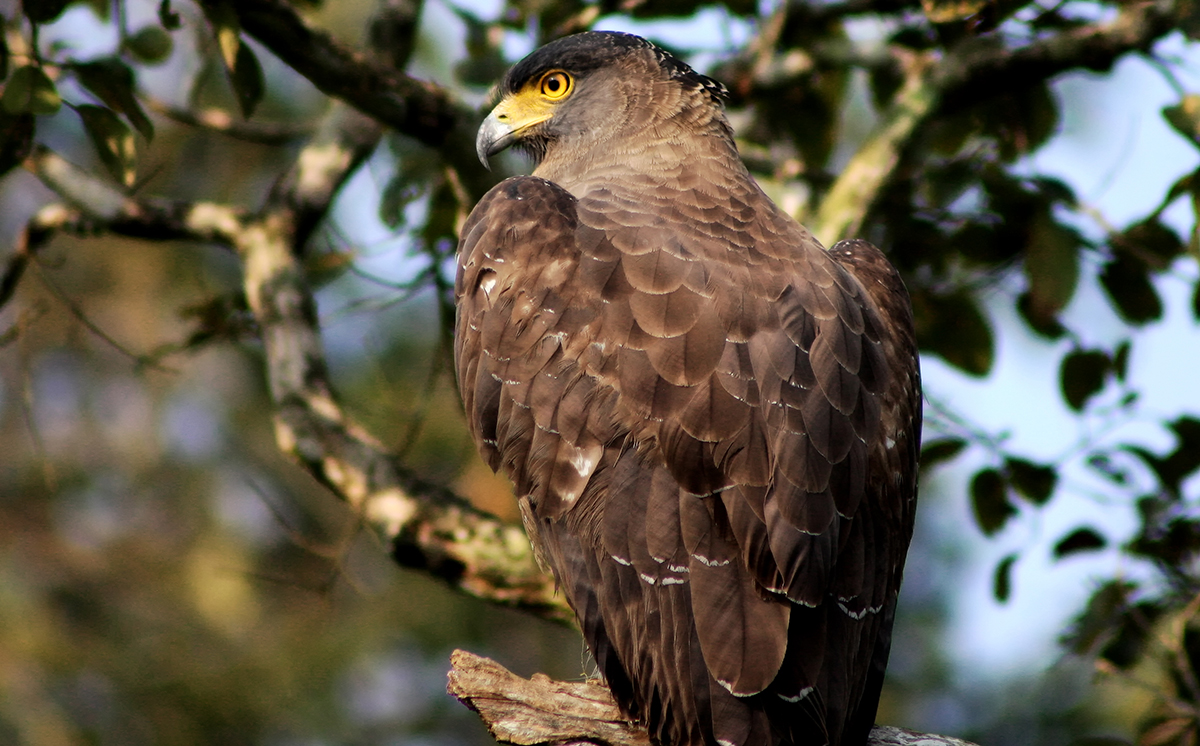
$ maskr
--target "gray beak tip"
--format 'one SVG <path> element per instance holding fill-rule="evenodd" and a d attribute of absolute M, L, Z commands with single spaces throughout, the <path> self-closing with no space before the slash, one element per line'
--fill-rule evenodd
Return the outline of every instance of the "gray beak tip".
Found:
<path fill-rule="evenodd" d="M 514 134 L 511 127 L 506 123 L 499 120 L 493 111 L 483 122 L 478 130 L 476 142 L 476 152 L 482 164 L 490 171 L 489 157 L 501 151 L 510 145 L 514 139 Z"/>

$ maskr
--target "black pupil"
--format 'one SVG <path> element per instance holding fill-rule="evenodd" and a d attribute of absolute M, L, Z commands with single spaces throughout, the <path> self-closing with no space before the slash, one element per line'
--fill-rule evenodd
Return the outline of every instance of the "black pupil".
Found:
<path fill-rule="evenodd" d="M 561 86 L 561 81 L 559 76 L 555 75 L 548 78 L 546 82 L 546 88 L 549 93 L 557 93 Z"/>

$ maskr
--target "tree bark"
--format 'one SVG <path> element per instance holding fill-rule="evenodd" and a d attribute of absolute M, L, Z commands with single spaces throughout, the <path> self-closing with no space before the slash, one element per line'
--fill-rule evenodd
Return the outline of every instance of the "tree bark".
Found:
<path fill-rule="evenodd" d="M 448 692 L 479 714 L 498 743 L 522 746 L 650 746 L 649 734 L 644 727 L 623 718 L 607 687 L 597 681 L 565 682 L 554 681 L 541 673 L 529 679 L 517 676 L 493 660 L 457 649 L 451 656 Z M 977 746 L 956 738 L 915 732 L 900 728 L 876 725 L 870 736 L 867 746 Z"/>

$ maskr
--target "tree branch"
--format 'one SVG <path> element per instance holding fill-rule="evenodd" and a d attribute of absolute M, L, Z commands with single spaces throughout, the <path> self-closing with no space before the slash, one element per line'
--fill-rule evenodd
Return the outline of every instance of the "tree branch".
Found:
<path fill-rule="evenodd" d="M 306 226 L 320 220 L 340 186 L 378 139 L 379 127 L 364 124 L 362 117 L 335 110 L 331 116 L 336 125 L 301 151 L 292 170 L 278 184 L 263 214 L 255 215 L 224 205 L 133 198 L 45 149 L 38 149 L 25 165 L 71 204 L 44 207 L 24 230 L 21 241 L 0 278 L 0 302 L 12 296 L 30 257 L 57 232 L 108 232 L 145 239 L 210 241 L 235 249 L 243 263 L 245 293 L 258 324 L 265 351 L 278 447 L 346 502 L 387 541 L 399 564 L 427 571 L 468 594 L 563 622 L 574 618 L 550 578 L 539 570 L 522 529 L 479 511 L 449 491 L 419 480 L 342 411 L 328 376 L 313 299 L 298 257 Z"/>
<path fill-rule="evenodd" d="M 539 673 L 528 680 L 513 674 L 495 661 L 457 649 L 451 656 L 452 668 L 448 676 L 448 692 L 480 715 L 493 737 L 501 743 L 522 746 L 584 746 L 650 746 L 649 735 L 643 726 L 630 722 L 622 716 L 608 689 L 597 681 L 557 682 Z M 889 726 L 875 726 L 867 746 L 976 746 L 956 738 L 919 733 Z"/>
<path fill-rule="evenodd" d="M 903 151 L 922 122 L 930 115 L 937 103 L 938 93 L 936 85 L 929 80 L 926 73 L 930 66 L 929 56 L 914 56 L 906 75 L 906 82 L 897 93 L 881 124 L 849 161 L 821 203 L 809 229 L 828 246 L 843 238 L 856 236 L 879 194 L 894 172 Z"/>
<path fill-rule="evenodd" d="M 334 106 L 315 135 L 305 146 L 292 166 L 274 186 L 268 199 L 268 210 L 288 212 L 294 220 L 292 242 L 297 252 L 301 254 L 313 230 L 325 215 L 344 182 L 374 151 L 383 135 L 383 128 L 374 120 L 336 100 Z"/>
<path fill-rule="evenodd" d="M 1010 51 L 991 37 L 968 38 L 938 62 L 927 55 L 912 58 L 918 62 L 908 65 L 905 84 L 896 94 L 880 125 L 851 159 L 819 207 L 811 230 L 827 244 L 845 237 L 856 235 L 920 126 L 932 116 L 952 112 L 1006 92 L 1022 89 L 1076 67 L 1098 70 L 1108 69 L 1124 54 L 1146 50 L 1175 27 L 1175 16 L 1162 3 L 1146 2 L 1122 7 L 1116 20 L 1088 25 Z"/>
<path fill-rule="evenodd" d="M 138 97 L 153 111 L 175 121 L 188 126 L 197 127 L 222 134 L 233 139 L 264 145 L 283 145 L 311 134 L 311 127 L 280 123 L 244 122 L 223 109 L 215 108 L 208 108 L 195 111 L 185 108 L 175 106 L 165 101 L 143 93 Z"/>
<path fill-rule="evenodd" d="M 284 0 L 239 0 L 235 6 L 242 28 L 326 94 L 341 99 L 390 126 L 430 146 L 441 147 L 459 118 L 471 112 L 461 106 L 442 88 L 377 63 L 335 41 L 328 33 L 310 26 L 297 12 L 294 6 Z M 202 0 L 201 5 L 214 6 L 214 0 Z"/>
<path fill-rule="evenodd" d="M 544 617 L 566 620 L 572 615 L 550 581 L 537 568 L 522 530 L 482 513 L 448 491 L 417 480 L 343 412 L 328 378 L 312 296 L 297 258 L 303 239 L 325 212 L 339 185 L 378 140 L 379 129 L 347 116 L 335 126 L 333 138 L 320 138 L 302 151 L 291 174 L 279 183 L 263 215 L 252 216 L 224 205 L 180 203 L 132 198 L 81 173 L 61 158 L 41 149 L 32 158 L 32 170 L 77 207 L 62 208 L 51 221 L 46 212 L 29 226 L 40 242 L 55 230 L 92 225 L 139 238 L 186 238 L 216 242 L 236 249 L 245 266 L 245 291 L 263 337 L 279 447 L 347 502 L 388 540 L 399 563 L 431 572 L 471 595 L 527 609 Z M 825 235 L 839 235 L 861 221 L 912 134 L 935 104 L 937 95 L 962 94 L 974 72 L 995 81 L 1010 71 L 1025 77 L 1054 74 L 1082 56 L 1090 67 L 1101 67 L 1128 50 L 1145 48 L 1164 31 L 1163 12 L 1151 4 L 1127 7 L 1118 19 L 1011 52 L 970 49 L 919 71 L 897 109 L 837 182 L 818 223 Z M 236 5 L 244 28 L 321 88 L 480 172 L 471 145 L 453 139 L 470 114 L 438 87 L 389 70 L 343 48 L 322 32 L 313 30 L 283 0 L 247 0 Z M 0 284 L 9 295 L 19 279 L 26 246 Z"/>
<path fill-rule="evenodd" d="M 538 569 L 524 531 L 479 511 L 449 491 L 418 480 L 343 411 L 328 376 L 314 302 L 298 257 L 305 234 L 302 224 L 320 219 L 340 183 L 352 172 L 367 141 L 379 133 L 351 117 L 335 117 L 345 125 L 331 141 L 317 140 L 300 153 L 292 173 L 279 184 L 264 215 L 245 222 L 235 244 L 243 263 L 245 296 L 258 322 L 265 351 L 269 387 L 275 407 L 275 431 L 278 447 L 346 502 L 389 542 L 398 563 L 427 571 L 471 595 L 523 609 L 547 618 L 568 621 L 572 615 L 550 580 Z"/>
<path fill-rule="evenodd" d="M 153 240 L 197 240 L 231 246 L 245 213 L 242 209 L 206 202 L 188 202 L 127 196 L 113 184 L 77 166 L 44 146 L 38 146 L 23 165 L 70 206 L 50 205 L 39 212 L 27 227 L 39 241 L 56 231 L 64 229 L 77 231 L 100 228 L 131 237 Z"/>
<path fill-rule="evenodd" d="M 1014 50 L 982 38 L 967 39 L 933 70 L 934 81 L 942 95 L 944 110 L 955 110 L 1007 92 L 1021 90 L 1075 68 L 1103 71 L 1110 69 L 1120 57 L 1132 52 L 1148 52 L 1153 44 L 1176 28 L 1183 11 L 1181 4 L 1152 0 L 1121 5 L 1119 15 L 1110 21 L 1090 24 L 1049 36 Z"/>
<path fill-rule="evenodd" d="M 380 64 L 342 45 L 325 32 L 309 25 L 297 12 L 294 6 L 283 0 L 240 0 L 234 4 L 243 29 L 326 94 L 342 100 L 399 132 L 435 149 L 462 175 L 475 196 L 481 195 L 496 180 L 478 162 L 474 148 L 474 130 L 480 115 L 453 98 L 444 88 Z M 218 0 L 200 0 L 203 5 L 213 5 Z"/>

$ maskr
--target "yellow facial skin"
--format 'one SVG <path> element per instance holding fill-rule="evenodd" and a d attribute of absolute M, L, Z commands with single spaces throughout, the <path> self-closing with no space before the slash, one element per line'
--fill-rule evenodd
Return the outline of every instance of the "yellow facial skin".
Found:
<path fill-rule="evenodd" d="M 552 118 L 558 104 L 569 97 L 574 92 L 574 77 L 562 70 L 552 70 L 543 74 L 538 80 L 530 82 L 518 91 L 503 98 L 481 125 L 477 137 L 477 154 L 485 167 L 489 166 L 488 157 L 506 148 L 519 138 L 522 132 Z"/>

